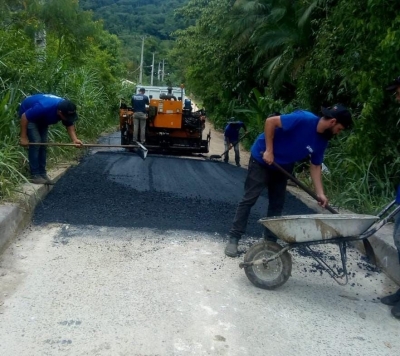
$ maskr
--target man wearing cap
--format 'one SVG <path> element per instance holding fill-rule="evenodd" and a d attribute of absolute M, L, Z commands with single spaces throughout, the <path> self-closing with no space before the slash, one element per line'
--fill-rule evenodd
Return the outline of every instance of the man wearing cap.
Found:
<path fill-rule="evenodd" d="M 322 117 L 319 117 L 308 111 L 298 110 L 289 114 L 272 116 L 266 119 L 263 133 L 257 137 L 251 149 L 251 154 L 244 189 L 244 196 L 238 205 L 232 226 L 229 232 L 229 241 L 225 249 L 225 254 L 230 257 L 236 257 L 238 252 L 238 243 L 241 237 L 245 233 L 250 212 L 264 188 L 268 189 L 268 217 L 281 215 L 285 200 L 287 180 L 286 176 L 270 164 L 275 162 L 291 173 L 295 163 L 309 156 L 311 160 L 310 169 L 310 174 L 317 194 L 323 207 L 328 203 L 328 199 L 325 195 L 321 177 L 321 167 L 328 142 L 333 136 L 338 134 L 344 129 L 351 127 L 352 119 L 350 112 L 343 106 L 338 104 L 328 108 L 322 108 Z M 265 228 L 264 239 L 275 242 L 277 238 L 272 232 Z"/>
<path fill-rule="evenodd" d="M 236 166 L 240 167 L 240 163 L 239 140 L 239 133 L 242 128 L 247 132 L 246 127 L 244 123 L 240 121 L 235 121 L 235 117 L 232 117 L 225 128 L 224 133 L 224 139 L 225 149 L 224 162 L 228 164 L 229 158 L 229 152 L 230 148 L 234 147 L 235 157 Z"/>
<path fill-rule="evenodd" d="M 83 144 L 77 137 L 75 131 L 74 123 L 77 119 L 76 105 L 70 101 L 54 95 L 48 94 L 37 94 L 28 97 L 22 101 L 19 111 L 21 122 L 20 144 L 25 147 L 32 143 L 47 143 L 48 131 L 48 126 L 61 121 L 66 128 L 69 135 L 73 143 L 78 147 Z M 46 146 L 29 146 L 29 150 L 28 154 L 31 177 L 31 182 L 37 184 L 54 184 L 48 176 L 46 170 Z"/>
<path fill-rule="evenodd" d="M 144 95 L 145 91 L 145 88 L 140 88 L 138 94 L 133 95 L 131 100 L 132 102 L 132 106 L 134 113 L 134 138 L 133 136 L 134 141 L 138 141 L 138 136 L 139 128 L 140 126 L 140 141 L 143 145 L 145 142 L 145 132 L 146 126 L 147 112 L 146 105 L 149 105 L 149 100 L 148 96 Z"/>
<path fill-rule="evenodd" d="M 391 310 L 392 315 L 396 318 L 400 319 L 400 288 L 394 294 L 384 297 L 381 300 L 382 303 L 393 307 Z M 400 214 L 397 214 L 394 219 L 395 221 L 393 235 L 395 245 L 398 251 L 399 259 L 400 264 Z M 400 77 L 395 78 L 386 88 L 387 92 L 388 91 L 394 92 L 395 96 L 395 100 L 400 104 Z M 400 185 L 398 185 L 397 190 L 396 199 L 396 203 L 400 205 Z"/>

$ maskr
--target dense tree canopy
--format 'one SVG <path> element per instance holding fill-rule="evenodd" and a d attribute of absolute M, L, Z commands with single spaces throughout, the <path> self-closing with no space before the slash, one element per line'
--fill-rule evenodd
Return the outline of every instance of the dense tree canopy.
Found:
<path fill-rule="evenodd" d="M 356 209 L 363 204 L 370 210 L 393 193 L 393 184 L 400 176 L 398 104 L 383 90 L 389 80 L 400 75 L 400 63 L 398 59 L 400 52 L 400 2 L 388 0 L 219 0 L 191 0 L 178 13 L 195 24 L 176 32 L 176 45 L 171 55 L 180 62 L 181 76 L 195 96 L 201 98 L 217 124 L 222 123 L 235 112 L 257 132 L 261 132 L 264 118 L 272 111 L 288 112 L 294 108 L 299 107 L 319 113 L 321 105 L 331 105 L 338 102 L 345 104 L 352 110 L 356 125 L 351 134 L 332 142 L 326 162 L 335 168 L 327 180 L 332 182 L 330 189 L 339 195 L 338 200 Z M 370 197 L 368 203 L 364 202 L 366 196 Z"/>

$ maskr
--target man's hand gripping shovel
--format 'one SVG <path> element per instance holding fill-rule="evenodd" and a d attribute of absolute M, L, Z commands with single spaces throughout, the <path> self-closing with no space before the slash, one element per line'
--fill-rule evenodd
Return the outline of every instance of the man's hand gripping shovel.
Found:
<path fill-rule="evenodd" d="M 301 188 L 301 189 L 307 193 L 318 202 L 321 202 L 320 198 L 311 190 L 305 185 L 291 174 L 288 172 L 278 164 L 276 162 L 272 162 L 272 165 L 275 167 L 284 174 L 288 178 Z M 369 260 L 372 264 L 376 265 L 376 259 L 374 251 L 371 244 L 370 243 L 367 239 L 362 239 L 366 255 Z M 338 214 L 339 212 L 327 204 L 324 208 L 334 214 Z"/>

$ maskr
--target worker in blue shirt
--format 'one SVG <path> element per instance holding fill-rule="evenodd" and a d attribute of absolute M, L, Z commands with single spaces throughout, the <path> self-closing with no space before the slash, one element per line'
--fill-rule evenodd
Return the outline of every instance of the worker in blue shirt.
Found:
<path fill-rule="evenodd" d="M 238 251 L 238 243 L 241 237 L 245 232 L 250 212 L 264 188 L 268 189 L 268 217 L 281 215 L 285 201 L 287 178 L 282 172 L 271 166 L 272 162 L 276 162 L 289 172 L 293 170 L 294 163 L 310 156 L 311 160 L 310 173 L 316 193 L 322 206 L 326 206 L 328 199 L 325 195 L 323 188 L 321 176 L 321 167 L 328 142 L 333 136 L 352 125 L 352 117 L 348 110 L 342 105 L 335 105 L 329 108 L 322 108 L 322 117 L 317 116 L 310 112 L 301 110 L 285 115 L 276 115 L 265 119 L 264 132 L 257 137 L 251 149 L 251 154 L 244 189 L 244 196 L 238 205 L 231 229 L 229 233 L 229 241 L 225 249 L 225 255 L 236 258 Z M 276 242 L 276 236 L 270 231 L 266 229 L 264 233 L 264 239 Z"/>
<path fill-rule="evenodd" d="M 381 300 L 382 303 L 387 305 L 392 306 L 391 313 L 395 318 L 400 319 L 400 288 L 395 293 L 384 297 Z M 400 263 L 400 212 L 394 218 L 395 223 L 394 224 L 393 236 L 395 245 L 398 251 L 399 259 Z M 400 75 L 390 83 L 386 88 L 387 92 L 388 91 L 394 92 L 395 96 L 395 100 L 400 104 Z M 396 195 L 396 204 L 400 204 L 400 185 L 398 185 Z"/>
<path fill-rule="evenodd" d="M 228 164 L 229 158 L 229 151 L 233 146 L 235 154 L 235 161 L 237 166 L 240 167 L 240 162 L 239 139 L 239 133 L 242 128 L 247 132 L 246 126 L 243 122 L 239 121 L 235 121 L 235 117 L 232 117 L 225 128 L 224 133 L 224 139 L 225 149 L 224 162 Z"/>
<path fill-rule="evenodd" d="M 75 130 L 74 124 L 78 117 L 76 111 L 76 105 L 70 101 L 51 94 L 37 94 L 28 97 L 22 101 L 19 111 L 21 129 L 20 136 L 20 144 L 25 147 L 32 143 L 47 143 L 48 135 L 48 125 L 57 124 L 60 120 L 66 128 L 69 135 L 73 143 L 79 148 L 83 143 L 77 138 Z M 47 174 L 46 169 L 46 146 L 29 146 L 29 150 L 28 154 L 31 177 L 31 182 L 37 184 L 54 184 Z"/>
<path fill-rule="evenodd" d="M 147 109 L 146 105 L 149 105 L 149 98 L 145 94 L 145 88 L 140 88 L 138 94 L 133 95 L 131 100 L 134 113 L 134 133 L 133 137 L 134 141 L 138 141 L 138 134 L 140 129 L 140 142 L 145 145 L 145 134 L 147 115 Z"/>

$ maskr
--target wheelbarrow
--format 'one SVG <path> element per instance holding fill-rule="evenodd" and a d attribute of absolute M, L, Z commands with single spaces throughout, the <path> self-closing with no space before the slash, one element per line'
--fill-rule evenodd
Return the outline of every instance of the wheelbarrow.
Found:
<path fill-rule="evenodd" d="M 244 262 L 239 264 L 240 268 L 244 268 L 246 275 L 255 286 L 265 289 L 274 289 L 284 284 L 290 278 L 292 267 L 292 259 L 289 251 L 298 248 L 305 248 L 319 265 L 323 269 L 340 285 L 348 284 L 348 275 L 346 265 L 347 258 L 346 253 L 347 244 L 352 241 L 365 240 L 374 234 L 400 211 L 400 205 L 393 209 L 395 202 L 394 200 L 376 215 L 346 214 L 317 214 L 274 217 L 260 219 L 259 222 L 273 232 L 278 238 L 286 243 L 284 246 L 274 242 L 265 241 L 259 242 L 251 246 L 244 256 Z M 341 273 L 337 272 L 322 259 L 310 246 L 323 244 L 338 244 L 340 252 L 342 267 Z"/>

